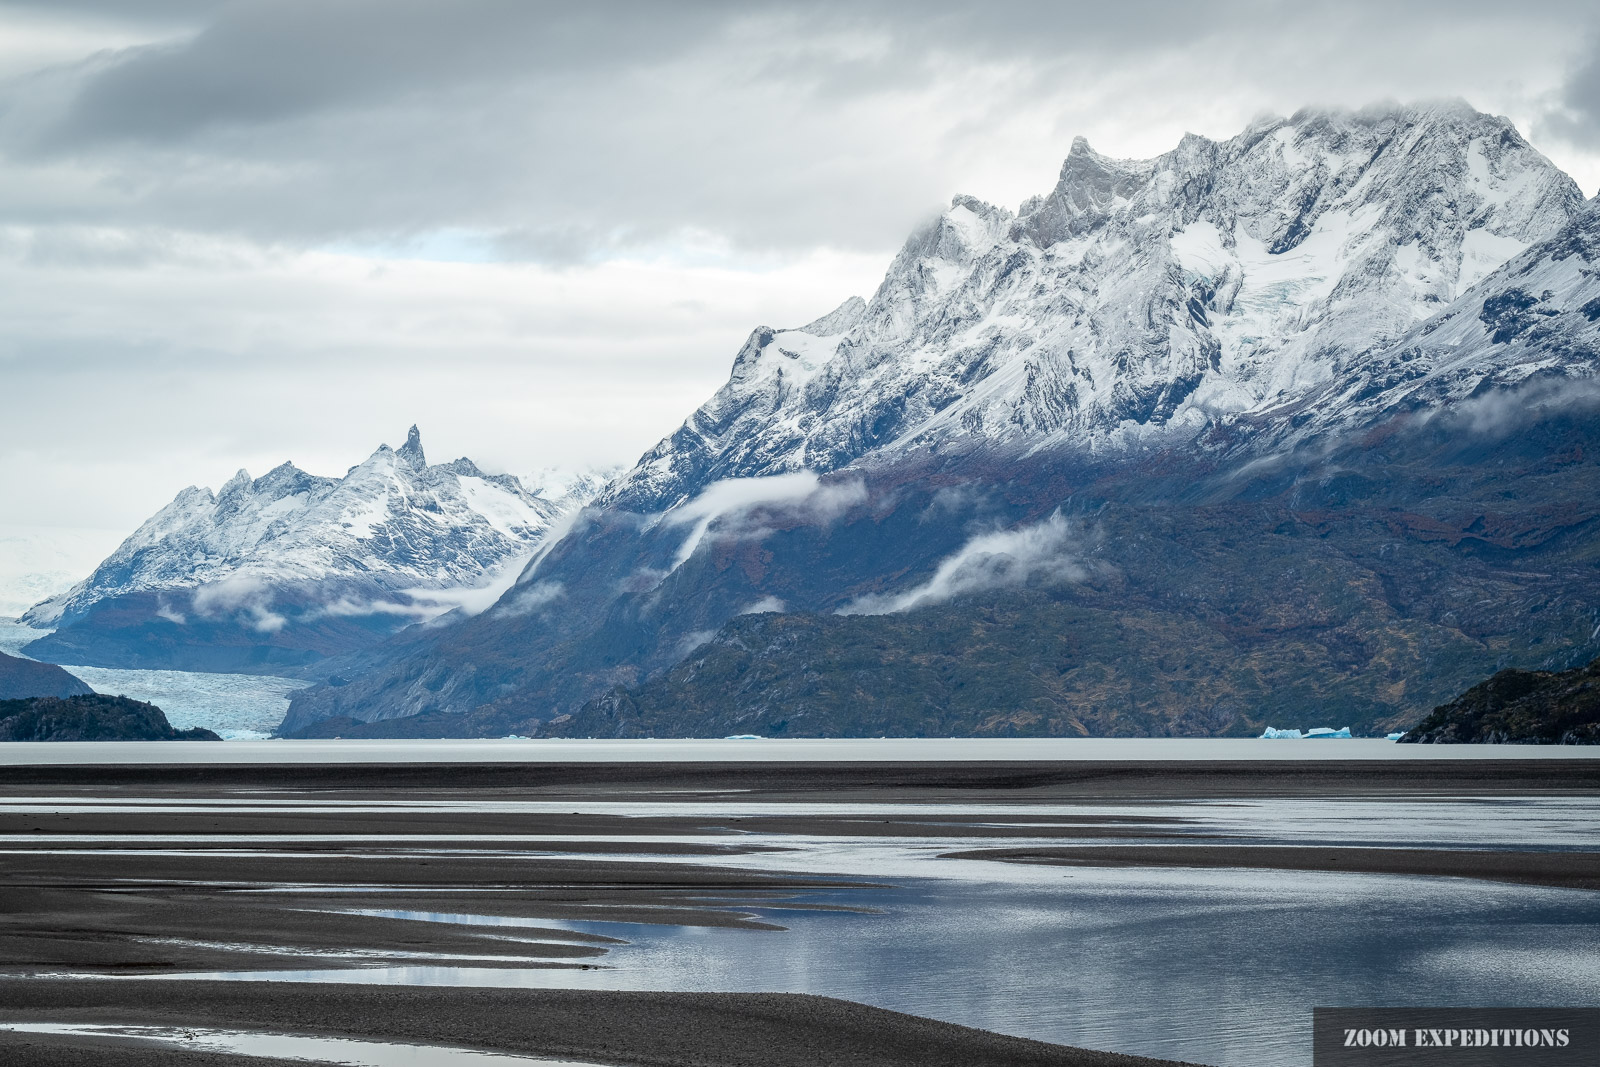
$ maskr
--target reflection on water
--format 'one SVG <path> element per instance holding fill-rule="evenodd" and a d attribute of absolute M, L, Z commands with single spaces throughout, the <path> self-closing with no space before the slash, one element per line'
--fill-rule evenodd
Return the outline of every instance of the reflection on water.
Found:
<path fill-rule="evenodd" d="M 207 978 L 649 990 L 802 992 L 829 995 L 988 1029 L 1076 1045 L 1238 1067 L 1282 1067 L 1309 1064 L 1309 1008 L 1318 1005 L 1365 1004 L 1559 1005 L 1600 1001 L 1600 894 L 1447 879 L 1256 871 L 1110 870 L 1012 867 L 1006 883 L 975 876 L 906 880 L 896 889 L 835 890 L 807 895 L 812 902 L 877 909 L 879 913 L 753 909 L 787 932 L 544 920 L 540 924 L 627 939 L 605 956 L 603 968 L 586 971 L 419 966 L 287 972 L 257 971 L 208 974 Z M 528 921 L 468 915 L 469 924 L 514 926 Z M 393 915 L 449 921 L 448 914 Z"/>
<path fill-rule="evenodd" d="M 1075 820 L 1137 819 L 1139 830 L 1224 837 L 1261 843 L 1445 847 L 1592 848 L 1600 820 L 1600 797 L 1484 797 L 1423 799 L 1294 797 L 1061 804 L 947 803 L 942 804 L 762 802 L 733 799 L 697 800 L 582 801 L 584 814 L 636 818 L 691 817 L 713 826 L 737 819 L 771 816 L 837 816 L 871 820 L 903 817 L 936 828 L 941 817 L 984 817 L 987 825 L 1012 829 L 1011 837 L 1024 837 L 1046 817 L 1068 826 Z M 259 799 L 102 798 L 78 796 L 0 798 L 0 813 L 306 815 L 569 814 L 574 806 L 571 800 L 417 801 L 318 801 Z M 0 834 L 0 841 L 124 843 L 256 843 L 392 841 L 550 843 L 554 848 L 577 837 L 614 842 L 727 846 L 730 836 L 600 832 L 589 828 L 560 834 L 371 833 L 367 834 Z M 837 835 L 767 834 L 740 829 L 736 841 L 747 846 L 815 848 L 851 840 Z M 855 839 L 870 856 L 884 839 Z M 981 841 L 948 841 L 946 848 L 977 847 Z M 791 857 L 779 859 L 775 866 L 793 865 Z"/>
<path fill-rule="evenodd" d="M 159 1047 L 225 1054 L 283 1058 L 342 1064 L 352 1067 L 600 1067 L 586 1062 L 528 1057 L 444 1047 L 260 1032 L 101 1024 L 69 1024 L 38 1022 L 0 1022 L 0 1029 L 39 1034 L 154 1045 Z"/>

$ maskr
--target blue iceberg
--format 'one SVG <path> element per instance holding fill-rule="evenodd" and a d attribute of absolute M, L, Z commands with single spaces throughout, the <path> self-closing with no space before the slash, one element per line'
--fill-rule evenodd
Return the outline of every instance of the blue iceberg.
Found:
<path fill-rule="evenodd" d="M 1326 727 L 1314 728 L 1304 732 L 1297 729 L 1277 729 L 1268 726 L 1260 737 L 1262 739 L 1348 739 L 1353 737 L 1350 727 L 1345 727 L 1338 730 Z"/>

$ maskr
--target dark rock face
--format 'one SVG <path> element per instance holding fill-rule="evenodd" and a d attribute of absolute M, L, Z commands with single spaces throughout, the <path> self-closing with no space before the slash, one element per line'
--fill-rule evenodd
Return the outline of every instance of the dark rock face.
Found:
<path fill-rule="evenodd" d="M 63 698 L 49 697 L 0 701 L 0 741 L 221 740 L 213 731 L 198 728 L 180 731 L 173 729 L 161 709 L 153 705 L 118 696 L 92 694 Z"/>
<path fill-rule="evenodd" d="M 1563 669 L 1594 657 L 1600 574 L 1593 555 L 1600 524 L 1600 418 L 1586 405 L 1482 430 L 1434 417 L 1421 425 L 1388 424 L 1325 451 L 1240 473 L 1234 465 L 1166 454 L 1094 464 L 1072 456 L 975 455 L 847 472 L 821 480 L 812 501 L 860 488 L 836 513 L 776 504 L 718 517 L 685 556 L 694 529 L 615 512 L 592 512 L 496 610 L 389 645 L 382 660 L 296 695 L 281 732 L 295 736 L 335 717 L 341 737 L 428 733 L 596 736 L 876 736 L 880 734 L 1246 735 L 1291 713 L 1325 716 L 1370 732 L 1404 728 L 1481 677 L 1486 658 L 1526 668 Z M 1024 541 L 983 545 L 986 532 L 1045 531 L 1057 513 L 1065 529 L 1022 574 Z M 913 606 L 899 600 L 944 572 L 950 593 Z"/>
<path fill-rule="evenodd" d="M 1408 743 L 1600 744 L 1600 657 L 1583 667 L 1561 672 L 1503 670 L 1437 709 L 1401 739 Z"/>
<path fill-rule="evenodd" d="M 14 700 L 32 697 L 69 697 L 93 693 L 92 688 L 62 668 L 53 664 L 32 661 L 0 653 L 0 700 Z"/>

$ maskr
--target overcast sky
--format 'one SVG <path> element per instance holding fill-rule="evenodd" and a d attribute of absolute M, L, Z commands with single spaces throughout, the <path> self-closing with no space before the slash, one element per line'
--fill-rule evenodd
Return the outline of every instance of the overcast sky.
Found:
<path fill-rule="evenodd" d="M 543 3 L 532 0 L 44 0 L 0 5 L 0 539 L 36 527 L 94 528 L 81 552 L 98 556 L 186 484 L 218 485 L 241 465 L 258 474 L 287 458 L 316 473 L 339 473 L 417 421 L 433 459 L 467 454 L 492 470 L 631 461 L 715 389 L 751 327 L 798 325 L 873 287 L 907 232 L 961 191 L 1010 206 L 1049 188 L 1074 134 L 1115 156 L 1149 156 L 1172 147 L 1187 130 L 1225 139 L 1259 113 L 1450 96 L 1509 117 L 1592 195 L 1600 184 L 1600 25 L 1594 2 L 1096 2 L 913 0 Z"/>

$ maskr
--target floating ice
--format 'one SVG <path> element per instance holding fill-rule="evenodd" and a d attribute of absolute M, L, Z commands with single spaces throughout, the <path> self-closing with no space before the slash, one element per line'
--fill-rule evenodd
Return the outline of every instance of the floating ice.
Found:
<path fill-rule="evenodd" d="M 1353 737 L 1349 726 L 1336 730 L 1327 727 L 1313 728 L 1304 732 L 1297 729 L 1277 729 L 1268 726 L 1260 737 L 1262 739 L 1348 739 Z M 1391 740 L 1396 739 L 1400 735 L 1392 735 Z"/>

